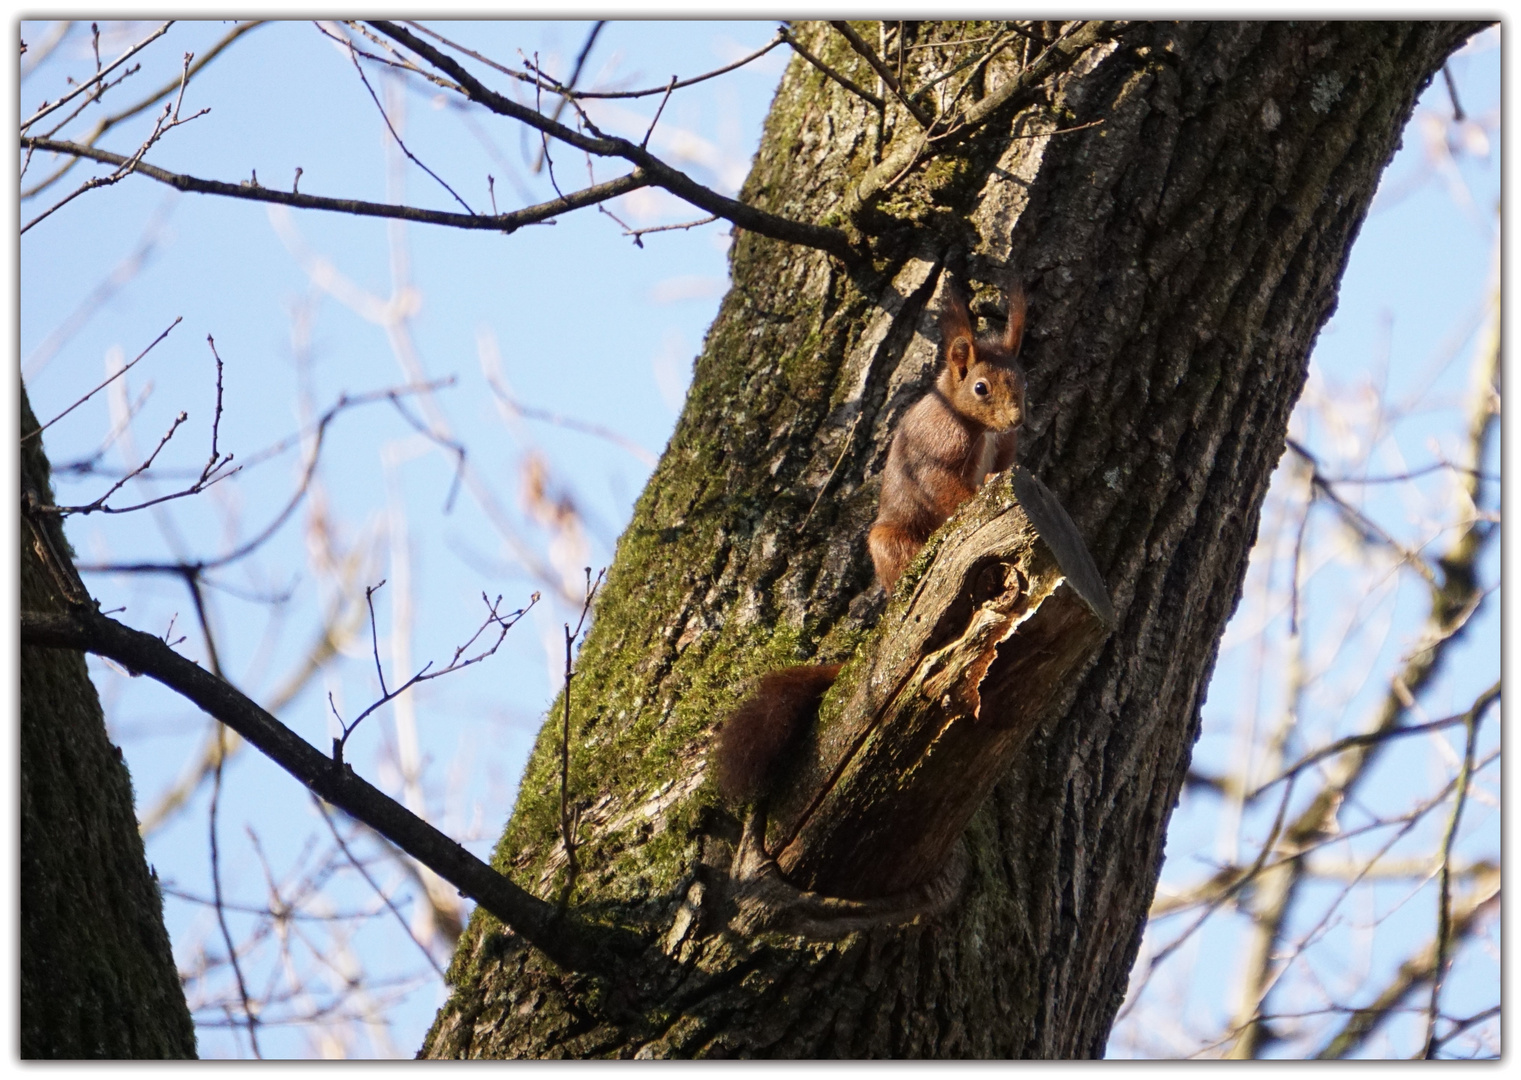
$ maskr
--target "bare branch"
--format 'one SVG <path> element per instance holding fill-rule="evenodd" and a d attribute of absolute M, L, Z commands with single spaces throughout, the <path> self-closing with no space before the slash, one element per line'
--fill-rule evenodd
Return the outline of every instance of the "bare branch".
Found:
<path fill-rule="evenodd" d="M 593 582 L 590 567 L 585 567 L 587 583 L 580 615 L 574 631 L 567 622 L 564 627 L 565 643 L 565 658 L 563 700 L 562 743 L 560 750 L 560 818 L 562 843 L 566 858 L 566 876 L 560 899 L 561 908 L 567 905 L 572 894 L 578 869 L 576 858 L 575 825 L 568 799 L 569 744 L 572 681 L 574 673 L 572 665 L 572 652 L 575 639 L 581 632 L 597 592 L 606 572 L 606 567 L 599 571 Z"/>
<path fill-rule="evenodd" d="M 545 88 L 575 100 L 600 100 L 640 98 L 668 92 L 666 86 L 630 91 L 578 91 L 569 84 L 561 84 L 540 72 L 535 72 L 538 78 L 543 79 Z M 445 37 L 415 21 L 405 21 L 404 24 L 436 40 L 454 50 L 521 82 L 532 84 L 538 80 L 534 76 L 513 70 Z M 681 89 L 713 78 L 745 66 L 774 49 L 786 39 L 785 30 L 780 30 L 765 46 L 725 66 L 676 83 L 674 89 Z"/>
<path fill-rule="evenodd" d="M 374 879 L 362 862 L 355 857 L 339 832 L 326 806 L 321 799 L 313 796 L 314 803 L 337 844 L 356 871 L 360 874 L 401 926 L 407 936 L 423 954 L 440 979 L 446 978 L 444 970 L 427 946 L 414 935 L 406 919 L 389 896 Z"/>
<path fill-rule="evenodd" d="M 263 1059 L 257 1036 L 258 1018 L 253 1007 L 238 957 L 237 950 L 227 923 L 223 903 L 219 855 L 217 822 L 222 782 L 222 759 L 219 755 L 214 776 L 208 823 L 211 871 L 215 909 L 222 936 L 235 977 L 250 1041 L 255 1057 Z M 219 733 L 225 729 L 218 727 Z"/>
<path fill-rule="evenodd" d="M 349 52 L 351 62 L 385 123 L 388 130 L 398 146 L 408 159 L 412 161 L 436 181 L 472 216 L 476 216 L 473 210 L 452 187 L 412 153 L 401 138 L 390 118 L 364 73 L 359 63 L 357 51 L 350 43 Z"/>
<path fill-rule="evenodd" d="M 1497 680 L 1490 688 L 1483 692 L 1471 707 L 1464 712 L 1423 724 L 1379 730 L 1346 737 L 1306 755 L 1279 775 L 1263 784 L 1247 796 L 1247 802 L 1255 800 L 1269 787 L 1291 778 L 1312 764 L 1352 748 L 1366 746 L 1410 735 L 1429 733 L 1459 724 L 1472 725 L 1501 695 L 1501 681 Z"/>
<path fill-rule="evenodd" d="M 37 436 L 84 403 L 115 380 L 123 375 L 140 361 L 182 321 L 183 316 L 177 316 L 175 320 L 131 361 L 116 371 L 105 380 L 73 403 L 52 419 L 21 438 L 23 443 Z"/>
<path fill-rule="evenodd" d="M 242 183 L 233 184 L 175 173 L 137 160 L 130 170 L 180 190 L 306 208 L 464 228 L 511 233 L 524 226 L 543 222 L 563 213 L 610 199 L 654 183 L 653 177 L 638 167 L 627 175 L 546 202 L 504 214 L 488 216 L 429 210 L 410 206 L 314 196 Z M 79 144 L 48 139 L 23 138 L 22 145 L 121 166 L 129 164 L 130 158 Z"/>
<path fill-rule="evenodd" d="M 101 70 L 92 78 L 80 84 L 76 88 L 52 103 L 46 103 L 28 119 L 20 125 L 20 130 L 24 132 L 35 123 L 53 112 L 80 94 L 88 90 L 132 56 L 165 34 L 173 23 L 173 19 L 166 22 L 146 38 L 132 46 L 108 66 Z"/>
<path fill-rule="evenodd" d="M 605 970 L 617 952 L 640 946 L 621 931 L 591 925 L 528 893 L 427 823 L 356 775 L 350 766 L 338 765 L 224 681 L 174 651 L 153 635 L 133 630 L 83 605 L 66 614 L 22 612 L 22 639 L 28 645 L 92 652 L 154 678 L 232 728 L 315 794 L 374 829 L 469 896 L 560 965 L 576 971 Z"/>
<path fill-rule="evenodd" d="M 451 57 L 416 37 L 402 26 L 386 21 L 372 21 L 370 25 L 413 51 L 458 82 L 467 97 L 497 113 L 519 121 L 555 139 L 598 156 L 623 158 L 642 168 L 652 182 L 698 207 L 761 235 L 823 250 L 852 265 L 862 258 L 843 230 L 789 220 L 718 194 L 626 139 L 584 134 L 556 122 L 485 87 Z"/>
<path fill-rule="evenodd" d="M 881 97 L 865 89 L 832 68 L 817 57 L 799 42 L 787 27 L 779 28 L 778 34 L 797 54 L 827 77 L 835 82 L 851 93 L 866 101 L 878 110 L 885 109 L 885 102 Z"/>
<path fill-rule="evenodd" d="M 936 120 L 912 98 L 904 92 L 897 78 L 872 47 L 844 20 L 831 20 L 830 24 L 873 69 L 906 109 L 923 128 L 930 129 Z"/>
<path fill-rule="evenodd" d="M 342 729 L 342 736 L 333 739 L 333 757 L 335 764 L 341 765 L 347 741 L 364 719 L 414 686 L 473 665 L 494 655 L 511 629 L 541 598 L 538 592 L 532 593 L 526 606 L 504 615 L 499 612 L 501 596 L 492 601 L 482 594 L 482 599 L 487 607 L 487 617 L 466 643 L 457 647 L 448 665 L 432 672 L 432 660 L 395 690 L 388 689 L 378 651 L 378 637 L 372 600 L 373 594 L 386 583 L 383 579 L 378 585 L 366 587 L 365 596 L 368 607 L 372 634 L 372 649 L 382 696 L 367 707 L 350 723 L 345 723 L 334 706 L 334 714 Z M 500 630 L 495 642 L 477 654 L 462 660 L 461 658 L 489 627 L 494 625 Z"/>
<path fill-rule="evenodd" d="M 240 24 L 212 46 L 182 74 L 182 78 L 172 80 L 131 107 L 99 120 L 89 134 L 77 141 L 87 146 L 94 146 L 101 136 L 117 124 L 152 107 L 167 97 L 186 82 L 192 79 L 230 45 L 244 34 L 258 26 L 264 24 L 264 20 L 254 20 Z M 62 167 L 32 187 L 21 192 L 20 198 L 23 202 L 37 195 L 60 179 L 80 160 L 72 156 Z"/>
<path fill-rule="evenodd" d="M 1467 796 L 1473 768 L 1478 728 L 1482 713 L 1477 704 L 1465 717 L 1466 736 L 1463 762 L 1456 782 L 1453 805 L 1441 847 L 1441 866 L 1437 932 L 1434 945 L 1430 998 L 1424 1052 L 1425 1059 L 1434 1059 L 1438 1051 L 1437 1024 L 1440 996 L 1450 959 L 1453 931 L 1452 891 L 1452 851 Z M 1492 692 L 1498 697 L 1500 683 L 1496 681 Z"/>

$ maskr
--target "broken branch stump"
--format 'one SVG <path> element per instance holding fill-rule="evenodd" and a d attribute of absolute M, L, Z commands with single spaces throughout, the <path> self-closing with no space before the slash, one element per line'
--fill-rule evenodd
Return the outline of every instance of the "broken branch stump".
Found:
<path fill-rule="evenodd" d="M 821 705 L 819 726 L 770 801 L 766 846 L 789 881 L 802 889 L 835 896 L 870 899 L 919 886 L 944 866 L 950 849 L 1052 702 L 1081 672 L 1115 624 L 1105 585 L 1071 519 L 1041 482 L 1021 468 L 992 481 L 927 545 L 874 633 L 846 666 Z"/>

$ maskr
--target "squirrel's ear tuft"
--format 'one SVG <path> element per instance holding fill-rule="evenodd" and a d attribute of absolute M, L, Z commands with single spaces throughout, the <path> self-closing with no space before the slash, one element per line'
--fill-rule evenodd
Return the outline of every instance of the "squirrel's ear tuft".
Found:
<path fill-rule="evenodd" d="M 947 364 L 956 369 L 959 376 L 964 376 L 973 358 L 975 339 L 968 310 L 962 297 L 953 288 L 946 291 L 945 305 L 940 315 L 940 324 L 943 350 Z"/>
<path fill-rule="evenodd" d="M 964 378 L 972 361 L 973 346 L 972 339 L 968 336 L 958 336 L 948 342 L 945 352 L 947 365 L 955 370 L 958 378 Z"/>
<path fill-rule="evenodd" d="M 1026 322 L 1026 302 L 1022 286 L 1016 282 L 1010 285 L 1008 296 L 1006 329 L 1003 342 L 1005 350 L 1012 356 L 1017 356 L 1020 350 Z"/>

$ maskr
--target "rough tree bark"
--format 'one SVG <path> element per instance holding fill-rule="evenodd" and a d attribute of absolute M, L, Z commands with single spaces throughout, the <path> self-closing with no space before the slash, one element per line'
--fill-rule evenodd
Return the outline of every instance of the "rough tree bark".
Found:
<path fill-rule="evenodd" d="M 129 775 L 119 750 L 109 743 L 100 704 L 80 652 L 22 645 L 20 659 L 21 892 L 20 897 L 20 1053 L 23 1058 L 152 1058 L 196 1056 L 195 1036 L 164 925 L 161 895 L 147 864 L 137 826 Z M 72 556 L 55 519 L 40 537 L 24 517 L 20 522 L 20 598 L 23 611 L 60 612 L 66 609 L 65 591 L 77 584 L 56 581 L 37 554 L 36 543 L 51 544 L 55 557 L 72 572 Z M 48 463 L 38 436 L 21 444 L 22 493 L 35 492 L 46 505 L 52 502 Z M 20 433 L 25 436 L 39 427 L 22 387 Z"/>
<path fill-rule="evenodd" d="M 794 219 L 842 226 L 870 237 L 873 261 L 850 269 L 823 254 L 740 233 L 732 253 L 733 285 L 705 342 L 683 416 L 621 542 L 578 666 L 568 768 L 579 846 L 569 864 L 559 839 L 559 723 L 544 727 L 495 864 L 542 897 L 562 896 L 582 916 L 637 931 L 645 946 L 602 972 L 563 972 L 478 909 L 449 973 L 454 987 L 422 1050 L 432 1056 L 1099 1056 L 1125 993 L 1220 636 L 1238 599 L 1260 507 L 1317 332 L 1332 310 L 1347 253 L 1418 92 L 1475 27 L 1467 24 L 1303 23 L 1120 24 L 1079 43 L 1075 62 L 1046 81 L 1039 99 L 1015 95 L 983 125 L 906 168 L 898 163 L 920 129 L 901 107 L 878 110 L 796 59 L 782 81 L 743 198 Z M 714 731 L 755 675 L 791 663 L 841 661 L 863 647 L 884 606 L 863 544 L 893 423 L 932 377 L 937 301 L 952 276 L 973 283 L 974 313 L 998 325 L 1000 288 L 1012 271 L 1030 294 L 1025 360 L 1032 409 L 1020 458 L 1071 514 L 1114 603 L 1115 627 L 1094 659 L 1042 703 L 1034 730 L 965 829 L 944 873 L 917 892 L 851 899 L 800 893 L 761 856 L 757 829 L 719 804 L 705 766 Z M 837 33 L 816 25 L 797 30 L 811 51 L 864 86 L 878 78 Z M 1040 49 L 1035 43 L 990 65 L 975 94 L 995 95 Z M 905 27 L 912 44 L 979 37 L 985 25 L 922 23 Z M 948 54 L 925 48 L 907 53 L 908 84 L 923 84 Z M 841 709 L 848 667 L 821 712 Z M 1056 24 L 1028 25 L 1049 40 Z"/>

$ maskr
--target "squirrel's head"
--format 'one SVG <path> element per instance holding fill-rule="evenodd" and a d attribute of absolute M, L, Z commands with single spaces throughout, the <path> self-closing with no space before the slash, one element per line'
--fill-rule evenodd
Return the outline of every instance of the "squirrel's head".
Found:
<path fill-rule="evenodd" d="M 958 413 L 992 431 L 1006 431 L 1020 426 L 1025 418 L 1025 376 L 1017 360 L 1025 325 L 1025 298 L 1018 284 L 1011 286 L 1008 296 L 1008 318 L 1003 334 L 976 336 L 965 301 L 953 290 L 948 292 L 946 306 L 940 316 L 944 369 L 940 377 L 941 390 Z"/>

